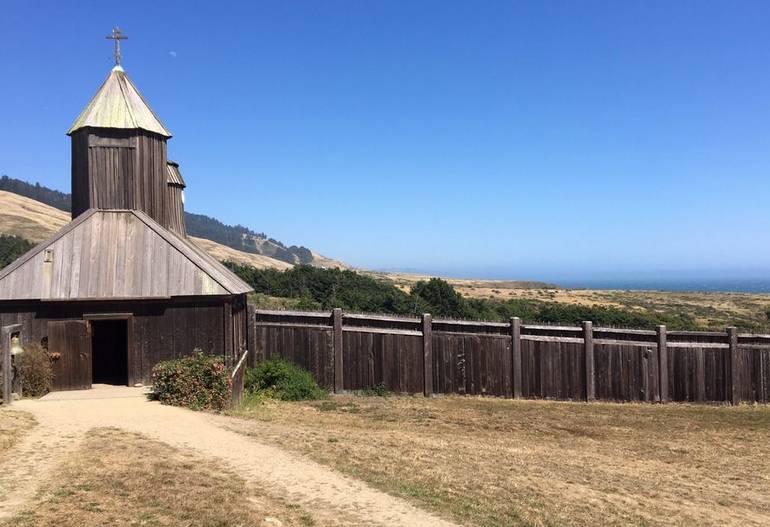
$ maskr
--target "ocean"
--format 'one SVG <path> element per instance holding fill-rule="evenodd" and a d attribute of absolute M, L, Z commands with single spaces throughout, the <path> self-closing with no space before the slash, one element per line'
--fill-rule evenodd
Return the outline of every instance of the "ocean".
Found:
<path fill-rule="evenodd" d="M 640 290 L 651 290 L 677 292 L 732 292 L 755 293 L 770 293 L 770 278 L 752 279 L 737 278 L 733 279 L 701 278 L 679 279 L 585 279 L 554 280 L 553 283 L 565 288 Z"/>

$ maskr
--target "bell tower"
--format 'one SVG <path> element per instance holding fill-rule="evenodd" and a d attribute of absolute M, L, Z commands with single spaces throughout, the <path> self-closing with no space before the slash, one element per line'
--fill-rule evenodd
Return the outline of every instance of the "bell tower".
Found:
<path fill-rule="evenodd" d="M 97 92 L 66 133 L 71 137 L 72 157 L 71 171 L 72 179 L 72 219 L 90 209 L 128 209 L 141 210 L 165 228 L 184 236 L 185 232 L 182 205 L 170 202 L 180 198 L 168 184 L 167 141 L 171 135 L 128 77 L 121 65 L 120 41 L 128 38 L 116 27 L 108 38 L 115 41 L 115 65 Z"/>

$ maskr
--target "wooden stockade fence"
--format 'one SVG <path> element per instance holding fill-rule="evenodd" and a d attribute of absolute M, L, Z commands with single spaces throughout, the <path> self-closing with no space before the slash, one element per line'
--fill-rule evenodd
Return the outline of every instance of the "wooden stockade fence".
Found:
<path fill-rule="evenodd" d="M 664 325 L 652 330 L 599 328 L 586 321 L 581 327 L 531 325 L 514 318 L 508 323 L 440 320 L 424 314 L 421 319 L 371 315 L 344 314 L 337 308 L 330 313 L 251 310 L 249 318 L 249 364 L 277 357 L 288 359 L 309 370 L 320 384 L 338 392 L 361 390 L 381 385 L 390 391 L 404 393 L 486 395 L 519 398 L 540 398 L 569 400 L 730 402 L 770 402 L 770 335 L 742 334 L 732 327 L 723 332 L 667 331 Z"/>
<path fill-rule="evenodd" d="M 232 388 L 231 397 L 231 404 L 235 407 L 239 406 L 242 401 L 244 386 L 244 376 L 247 363 L 248 351 L 244 351 L 234 367 L 231 376 L 231 384 Z"/>

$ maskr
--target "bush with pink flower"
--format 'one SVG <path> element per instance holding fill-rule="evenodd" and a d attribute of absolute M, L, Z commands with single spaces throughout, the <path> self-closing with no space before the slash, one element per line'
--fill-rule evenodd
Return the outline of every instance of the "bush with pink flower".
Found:
<path fill-rule="evenodd" d="M 163 404 L 186 407 L 196 410 L 211 410 L 220 411 L 226 409 L 231 403 L 232 383 L 229 369 L 225 365 L 222 357 L 207 355 L 197 350 L 192 356 L 161 362 L 152 369 L 152 387 L 151 398 L 159 401 Z"/>

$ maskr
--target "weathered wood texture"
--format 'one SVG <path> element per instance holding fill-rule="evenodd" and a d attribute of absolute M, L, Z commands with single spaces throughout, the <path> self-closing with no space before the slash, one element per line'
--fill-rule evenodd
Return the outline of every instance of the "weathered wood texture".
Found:
<path fill-rule="evenodd" d="M 319 384 L 327 388 L 333 389 L 335 383 L 334 366 L 333 332 L 331 326 L 303 326 L 297 327 L 263 324 L 258 322 L 256 326 L 256 347 L 254 359 L 255 364 L 273 358 L 283 358 L 293 362 L 311 372 Z"/>
<path fill-rule="evenodd" d="M 334 387 L 335 355 L 342 351 L 343 390 L 361 390 L 383 384 L 387 390 L 405 393 L 485 395 L 584 401 L 592 384 L 596 400 L 655 402 L 661 401 L 726 402 L 754 401 L 770 403 L 770 335 L 736 335 L 735 372 L 733 376 L 728 332 L 667 332 L 663 326 L 655 331 L 611 328 L 523 325 L 516 321 L 505 323 L 474 322 L 340 314 L 338 325 L 343 343 L 335 349 L 333 313 L 255 311 L 255 327 L 259 338 L 254 363 L 272 357 L 283 357 L 304 366 L 325 386 Z M 426 382 L 425 359 L 432 356 L 430 382 Z M 427 355 L 425 337 L 430 334 L 430 347 Z M 732 400 L 733 377 L 737 399 Z"/>
<path fill-rule="evenodd" d="M 91 387 L 91 343 L 89 327 L 87 321 L 77 320 L 57 320 L 47 322 L 48 352 L 58 358 L 53 363 L 54 380 L 53 389 L 60 390 L 86 389 Z"/>
<path fill-rule="evenodd" d="M 178 296 L 227 295 L 249 292 L 251 288 L 222 265 L 188 240 L 166 231 L 141 211 L 104 211 L 90 210 L 71 223 L 50 240 L 39 245 L 0 273 L 0 300 L 78 300 L 89 299 L 166 298 Z"/>
<path fill-rule="evenodd" d="M 186 228 L 184 216 L 183 188 L 173 185 L 168 185 L 166 193 L 167 207 L 169 214 L 169 230 L 181 236 L 186 236 Z"/>
<path fill-rule="evenodd" d="M 172 229 L 172 224 L 176 217 L 168 205 L 168 177 L 166 137 L 141 130 L 131 130 L 84 128 L 72 134 L 72 188 L 73 200 L 72 219 L 92 208 L 111 209 L 137 209 L 143 211 L 166 229 Z"/>
<path fill-rule="evenodd" d="M 522 344 L 523 396 L 530 398 L 563 399 L 586 400 L 585 348 L 582 342 L 547 341 L 523 339 Z"/>
<path fill-rule="evenodd" d="M 512 388 L 511 371 L 511 351 L 509 339 L 501 335 L 452 334 L 444 332 L 433 332 L 434 374 L 434 392 L 449 394 L 453 393 L 473 395 L 493 395 L 504 396 L 509 394 Z"/>
<path fill-rule="evenodd" d="M 12 370 L 10 348 L 10 344 L 6 338 L 2 338 L 2 342 L 0 342 L 0 392 L 2 395 L 2 403 L 8 405 L 12 403 Z"/>
<path fill-rule="evenodd" d="M 404 393 L 424 393 L 424 365 L 423 342 L 422 336 L 350 330 L 343 331 L 344 390 L 361 390 L 381 385 L 389 391 Z"/>
<path fill-rule="evenodd" d="M 245 371 L 247 367 L 247 361 L 248 351 L 244 350 L 244 351 L 234 366 L 231 375 L 231 404 L 234 408 L 240 406 L 243 397 L 245 376 Z"/>
<path fill-rule="evenodd" d="M 200 299 L 130 302 L 41 302 L 24 305 L 0 303 L 0 325 L 22 324 L 24 344 L 36 343 L 46 345 L 50 353 L 59 354 L 53 362 L 55 376 L 54 389 L 81 389 L 91 384 L 90 358 L 80 357 L 85 345 L 79 339 L 85 338 L 90 345 L 90 336 L 84 337 L 83 332 L 88 332 L 88 319 L 119 314 L 119 318 L 128 318 L 128 383 L 149 383 L 153 366 L 161 361 L 190 355 L 197 349 L 206 353 L 223 356 L 231 365 L 245 349 L 246 312 L 244 299 Z M 227 341 L 238 343 L 235 347 L 227 348 Z M 224 323 L 228 312 L 232 318 L 229 324 Z M 232 302 L 237 307 L 227 310 L 228 302 Z"/>

